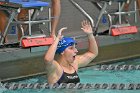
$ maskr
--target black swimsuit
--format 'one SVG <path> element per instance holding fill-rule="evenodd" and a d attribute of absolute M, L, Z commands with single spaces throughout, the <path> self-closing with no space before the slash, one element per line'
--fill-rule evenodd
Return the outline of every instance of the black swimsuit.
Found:
<path fill-rule="evenodd" d="M 63 69 L 63 73 L 61 77 L 57 82 L 58 84 L 65 83 L 79 83 L 80 81 L 80 79 L 76 71 L 75 72 L 71 74 L 64 72 L 64 71 Z"/>

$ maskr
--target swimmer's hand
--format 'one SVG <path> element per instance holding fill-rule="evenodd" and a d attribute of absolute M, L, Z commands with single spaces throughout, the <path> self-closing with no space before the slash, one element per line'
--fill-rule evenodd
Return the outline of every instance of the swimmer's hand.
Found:
<path fill-rule="evenodd" d="M 83 20 L 81 23 L 82 28 L 81 29 L 87 34 L 93 34 L 92 28 L 90 24 L 91 23 L 86 20 Z"/>
<path fill-rule="evenodd" d="M 61 39 L 62 38 L 63 38 L 62 32 L 66 29 L 68 28 L 66 27 L 62 27 L 64 28 L 61 28 L 58 32 L 57 38 Z"/>

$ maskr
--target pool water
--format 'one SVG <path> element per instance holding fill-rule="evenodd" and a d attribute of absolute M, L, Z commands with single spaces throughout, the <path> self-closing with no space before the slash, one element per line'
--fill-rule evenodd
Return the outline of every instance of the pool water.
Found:
<path fill-rule="evenodd" d="M 133 83 L 140 83 L 140 70 L 103 70 L 99 70 L 98 71 L 97 66 L 92 66 L 94 67 L 89 67 L 80 69 L 78 73 L 80 77 L 81 81 L 81 83 L 101 83 L 99 84 L 108 83 L 122 83 L 126 84 Z M 55 92 L 60 93 L 104 93 L 102 92 L 107 93 L 140 93 L 140 90 L 124 90 L 102 89 L 25 89 L 9 90 L 1 88 L 0 91 L 0 93 L 57 93 Z M 39 76 L 37 77 L 21 81 L 17 82 L 20 83 L 40 83 L 47 82 L 45 77 L 43 76 Z M 117 63 L 111 65 L 124 64 L 132 64 L 139 65 L 140 63 L 140 59 L 131 59 L 133 60 L 121 61 Z"/>

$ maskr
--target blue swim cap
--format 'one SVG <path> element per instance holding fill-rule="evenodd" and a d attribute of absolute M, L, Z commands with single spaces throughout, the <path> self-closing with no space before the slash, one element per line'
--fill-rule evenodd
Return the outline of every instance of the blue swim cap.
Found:
<path fill-rule="evenodd" d="M 59 54 L 63 52 L 66 48 L 75 44 L 76 42 L 73 38 L 67 37 L 63 37 L 59 42 L 57 46 L 57 48 L 56 53 L 60 53 Z"/>

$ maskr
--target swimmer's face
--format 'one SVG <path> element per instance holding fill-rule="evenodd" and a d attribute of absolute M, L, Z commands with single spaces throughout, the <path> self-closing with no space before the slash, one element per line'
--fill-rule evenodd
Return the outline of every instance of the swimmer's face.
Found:
<path fill-rule="evenodd" d="M 74 45 L 72 46 L 70 46 L 65 49 L 63 53 L 64 56 L 68 62 L 73 63 L 78 52 L 77 47 L 76 49 Z"/>

